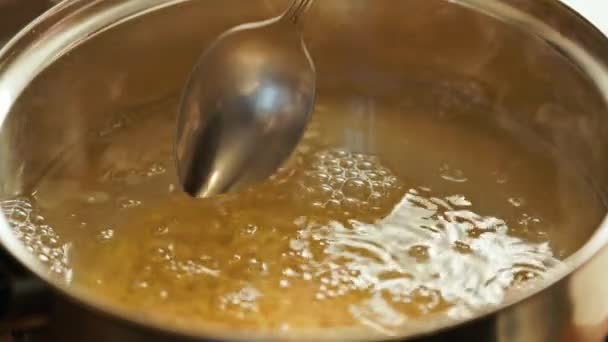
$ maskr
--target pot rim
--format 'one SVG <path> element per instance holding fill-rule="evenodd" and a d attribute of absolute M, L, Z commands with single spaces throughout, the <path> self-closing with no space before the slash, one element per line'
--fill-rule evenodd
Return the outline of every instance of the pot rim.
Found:
<path fill-rule="evenodd" d="M 46 68 L 66 53 L 99 34 L 130 20 L 164 8 L 186 3 L 192 0 L 138 0 L 106 2 L 102 0 L 64 0 L 53 7 L 25 27 L 0 50 L 0 130 L 13 104 L 30 82 Z M 24 266 L 48 284 L 53 289 L 71 300 L 108 317 L 120 320 L 138 327 L 190 339 L 209 337 L 222 340 L 263 341 L 280 339 L 285 340 L 342 340 L 346 338 L 359 341 L 396 339 L 401 336 L 389 336 L 367 331 L 363 334 L 354 330 L 340 331 L 314 330 L 297 332 L 295 339 L 293 333 L 262 333 L 254 331 L 228 332 L 215 329 L 177 327 L 150 319 L 126 309 L 118 307 L 92 293 L 82 286 L 71 285 L 50 274 L 47 268 L 38 261 L 36 257 L 27 251 L 11 230 L 4 216 L 0 214 L 0 244 Z M 530 34 L 537 35 L 569 52 L 572 59 L 579 65 L 584 65 L 583 71 L 595 84 L 608 105 L 608 68 L 568 38 L 563 37 L 542 21 L 499 0 L 445 0 L 501 20 L 511 26 L 520 26 Z M 564 266 L 550 271 L 544 281 L 533 289 L 516 293 L 501 304 L 481 311 L 473 317 L 460 319 L 433 320 L 413 334 L 404 335 L 409 339 L 427 335 L 482 319 L 537 295 L 565 278 L 589 261 L 608 243 L 608 215 L 602 221 L 588 242 L 565 260 Z M 562 2 L 548 0 L 563 16 L 568 16 L 579 25 L 599 37 L 604 46 L 608 48 L 608 38 L 578 13 Z"/>

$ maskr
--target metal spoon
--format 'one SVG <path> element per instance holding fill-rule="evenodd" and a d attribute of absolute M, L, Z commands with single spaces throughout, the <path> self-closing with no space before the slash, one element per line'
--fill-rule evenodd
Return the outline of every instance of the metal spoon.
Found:
<path fill-rule="evenodd" d="M 184 92 L 178 115 L 176 153 L 178 174 L 183 190 L 192 196 L 203 197 L 241 189 L 246 186 L 269 177 L 289 156 L 297 144 L 310 117 L 314 105 L 316 76 L 314 66 L 301 35 L 298 20 L 314 0 L 293 0 L 288 8 L 281 16 L 265 21 L 240 25 L 224 33 L 205 51 L 191 75 Z"/>

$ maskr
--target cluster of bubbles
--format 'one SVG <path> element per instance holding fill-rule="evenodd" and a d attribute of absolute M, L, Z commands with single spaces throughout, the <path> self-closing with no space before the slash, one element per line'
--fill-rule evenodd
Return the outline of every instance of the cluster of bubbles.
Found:
<path fill-rule="evenodd" d="M 29 198 L 15 198 L 1 201 L 0 206 L 14 234 L 25 246 L 25 248 L 47 266 L 50 271 L 70 282 L 72 277 L 72 271 L 69 265 L 69 252 L 71 245 L 68 243 L 64 243 L 54 229 L 47 223 L 45 218 L 39 214 Z"/>
<path fill-rule="evenodd" d="M 347 215 L 360 211 L 379 212 L 386 205 L 386 201 L 401 190 L 402 185 L 391 171 L 382 165 L 377 156 L 360 153 L 355 153 L 340 149 L 319 152 L 313 155 L 311 164 L 305 172 L 305 177 L 301 184 L 303 190 L 302 194 L 313 207 L 321 209 L 338 211 Z"/>
<path fill-rule="evenodd" d="M 245 312 L 258 312 L 259 310 L 257 302 L 258 298 L 263 295 L 260 291 L 253 287 L 249 286 L 245 286 L 240 289 L 236 291 L 228 293 L 221 297 L 219 301 L 220 302 L 219 307 L 222 310 L 228 310 L 235 306 L 237 313 L 242 315 Z"/>

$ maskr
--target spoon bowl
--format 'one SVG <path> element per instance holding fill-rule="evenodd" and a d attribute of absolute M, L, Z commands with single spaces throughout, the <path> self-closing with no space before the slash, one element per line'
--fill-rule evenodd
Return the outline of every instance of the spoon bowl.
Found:
<path fill-rule="evenodd" d="M 310 6 L 311 0 L 294 0 L 286 12 L 279 17 L 264 21 L 240 25 L 220 35 L 203 54 L 191 75 L 184 92 L 178 116 L 176 153 L 178 176 L 184 191 L 194 197 L 206 197 L 230 191 L 235 191 L 268 177 L 288 158 L 300 139 L 312 112 L 315 98 L 315 68 L 302 37 L 297 18 Z"/>

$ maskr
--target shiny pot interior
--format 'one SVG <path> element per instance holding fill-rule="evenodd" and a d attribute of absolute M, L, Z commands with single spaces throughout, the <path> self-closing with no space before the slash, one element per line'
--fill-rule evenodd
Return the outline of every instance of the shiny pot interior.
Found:
<path fill-rule="evenodd" d="M 348 147 L 374 153 L 384 132 L 374 125 L 375 116 L 382 115 L 381 107 L 394 106 L 402 116 L 412 108 L 421 108 L 437 120 L 472 119 L 492 122 L 522 141 L 532 137 L 559 154 L 560 159 L 585 176 L 603 200 L 608 188 L 608 165 L 606 161 L 608 75 L 603 65 L 608 59 L 608 45 L 603 37 L 587 23 L 554 1 L 448 1 L 332 0 L 316 2 L 304 24 L 306 39 L 318 71 L 319 103 L 332 102 L 352 117 L 343 128 L 342 143 Z M 68 1 L 59 5 L 27 28 L 6 47 L 0 57 L 0 113 L 3 119 L 0 135 L 0 187 L 2 198 L 28 192 L 67 149 L 75 149 L 84 162 L 93 151 L 77 143 L 107 123 L 110 114 L 177 96 L 196 58 L 209 41 L 227 28 L 246 21 L 260 20 L 279 13 L 287 1 L 202 0 L 198 1 L 135 1 L 105 2 Z M 64 280 L 52 277 L 38 261 L 27 252 L 4 225 L 0 236 L 5 247 L 39 275 L 62 291 L 92 307 L 140 323 L 171 331 L 171 327 L 149 322 L 91 295 L 86 289 L 67 285 Z M 591 256 L 605 240 L 602 233 L 585 246 L 597 230 L 573 228 L 570 238 L 573 247 L 580 250 L 569 257 L 566 268 L 557 270 L 546 285 L 564 276 Z M 235 336 L 230 332 L 204 331 L 194 328 L 174 332 L 189 335 Z M 422 329 L 421 333 L 459 324 L 452 321 L 432 323 Z M 532 294 L 528 291 L 508 300 L 509 304 Z M 398 154 L 384 156 L 397 163 L 402 162 Z M 323 336 L 344 339 L 344 335 Z M 358 338 L 375 338 L 372 334 Z"/>

